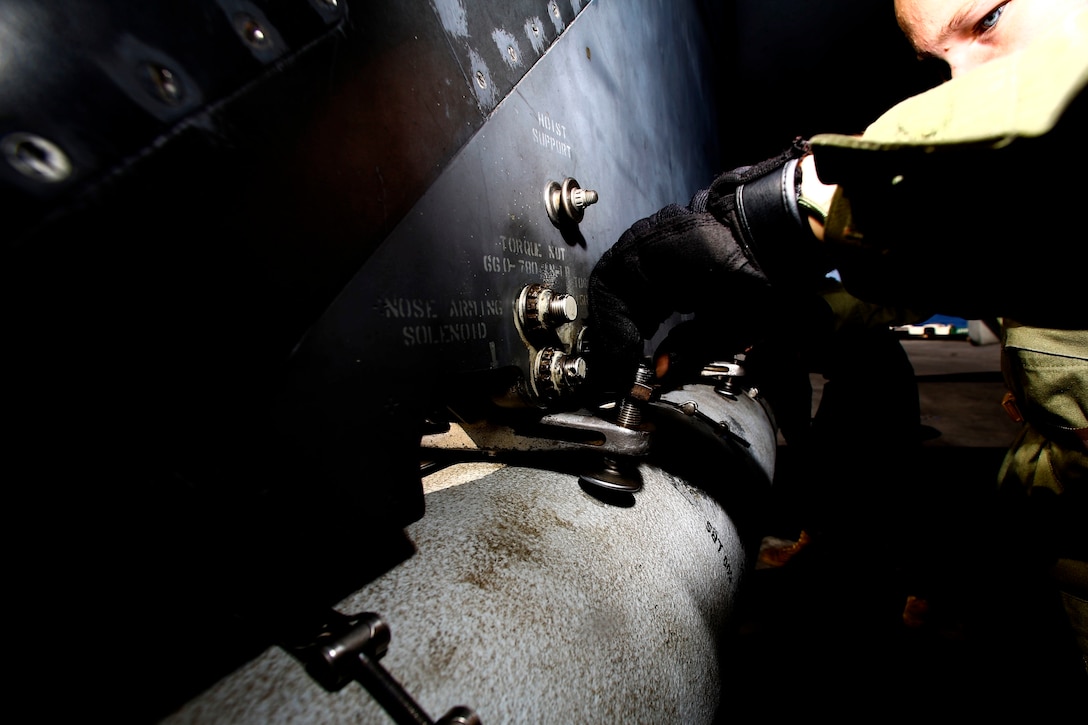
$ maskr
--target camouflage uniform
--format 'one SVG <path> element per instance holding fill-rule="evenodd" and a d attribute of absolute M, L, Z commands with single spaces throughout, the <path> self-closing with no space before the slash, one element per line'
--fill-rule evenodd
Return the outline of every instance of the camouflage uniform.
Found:
<path fill-rule="evenodd" d="M 1015 500 L 1032 522 L 1033 546 L 1057 581 L 1088 669 L 1088 305 L 1084 298 L 1083 171 L 1088 163 L 1083 133 L 1088 123 L 1088 10 L 1043 43 L 989 63 L 893 107 L 858 137 L 827 134 L 810 139 L 821 181 L 840 185 L 827 216 L 825 241 L 834 246 L 845 289 L 866 301 L 936 310 L 973 319 L 1003 318 L 1003 369 L 1009 392 L 1005 408 L 1024 425 L 1003 462 L 998 479 L 1000 498 Z"/>

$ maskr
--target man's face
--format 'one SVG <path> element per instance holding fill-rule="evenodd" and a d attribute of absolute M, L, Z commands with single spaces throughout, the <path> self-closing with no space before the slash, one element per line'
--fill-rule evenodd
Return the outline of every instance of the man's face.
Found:
<path fill-rule="evenodd" d="M 947 63 L 953 78 L 991 60 L 1010 54 L 1047 35 L 1078 11 L 1088 8 L 1088 0 L 895 0 L 895 10 L 900 26 L 920 56 L 937 58 Z"/>

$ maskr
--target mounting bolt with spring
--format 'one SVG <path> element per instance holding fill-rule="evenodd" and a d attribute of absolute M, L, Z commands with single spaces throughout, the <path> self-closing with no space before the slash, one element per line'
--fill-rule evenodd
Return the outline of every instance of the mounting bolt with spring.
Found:
<path fill-rule="evenodd" d="M 531 284 L 524 287 L 515 302 L 516 324 L 523 335 L 528 338 L 538 337 L 542 333 L 555 330 L 563 325 L 577 320 L 579 312 L 577 302 L 573 295 L 558 293 L 543 284 Z"/>

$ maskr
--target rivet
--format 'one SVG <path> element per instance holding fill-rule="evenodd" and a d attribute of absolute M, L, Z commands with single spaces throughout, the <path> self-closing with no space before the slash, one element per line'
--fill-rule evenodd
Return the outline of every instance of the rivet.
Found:
<path fill-rule="evenodd" d="M 487 84 L 486 80 L 482 71 L 476 71 L 476 79 L 481 88 L 486 88 Z"/>
<path fill-rule="evenodd" d="M 508 46 L 508 54 L 512 62 L 517 62 L 517 53 L 513 46 Z"/>
<path fill-rule="evenodd" d="M 182 89 L 175 75 L 169 68 L 153 63 L 147 63 L 145 68 L 160 99 L 171 104 L 177 104 L 181 99 L 183 94 Z"/>
<path fill-rule="evenodd" d="M 258 22 L 250 16 L 246 15 L 241 15 L 236 19 L 237 27 L 244 41 L 255 47 L 263 47 L 269 45 L 269 38 Z"/>
<path fill-rule="evenodd" d="M 62 181 L 71 175 L 72 167 L 67 155 L 57 146 L 49 140 L 33 134 L 18 132 L 5 136 L 0 144 L 4 155 L 10 165 L 18 171 L 29 178 L 52 183 Z"/>

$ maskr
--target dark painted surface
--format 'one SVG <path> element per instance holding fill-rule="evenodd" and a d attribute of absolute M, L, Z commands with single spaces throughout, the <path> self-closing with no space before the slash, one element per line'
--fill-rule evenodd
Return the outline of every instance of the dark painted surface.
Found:
<path fill-rule="evenodd" d="M 580 254 L 564 281 L 575 294 L 595 258 L 632 221 L 671 201 L 685 201 L 719 169 L 764 158 L 799 134 L 858 129 L 900 92 L 898 73 L 885 81 L 867 74 L 887 56 L 904 69 L 886 20 L 862 4 L 692 2 L 684 15 L 670 2 L 647 2 L 648 14 L 622 14 L 623 24 L 589 26 L 559 65 L 519 89 L 521 79 L 598 3 L 259 2 L 216 0 L 167 9 L 144 2 L 82 3 L 5 0 L 1 25 L 0 137 L 32 131 L 66 151 L 72 175 L 50 183 L 0 163 L 0 208 L 5 220 L 3 277 L 9 393 L 9 549 L 15 553 L 14 604 L 29 697 L 48 706 L 59 682 L 71 684 L 75 708 L 144 721 L 267 643 L 269 627 L 306 627 L 309 615 L 412 552 L 400 527 L 422 514 L 417 445 L 435 386 L 454 385 L 458 373 L 526 364 L 526 353 L 507 327 L 487 330 L 468 348 L 450 344 L 403 353 L 403 326 L 382 328 L 368 303 L 363 330 L 337 304 L 354 301 L 353 279 L 366 286 L 401 280 L 386 296 L 474 301 L 508 297 L 523 282 L 479 273 L 499 233 Z M 604 194 L 572 245 L 543 219 L 540 191 L 547 180 L 570 174 Z M 547 155 L 510 140 L 540 128 L 541 97 L 552 118 L 579 132 L 573 156 Z M 435 282 L 427 265 L 455 252 L 471 262 Z M 8 146 L 25 161 L 58 164 L 45 145 Z M 367 270 L 389 238 L 411 249 Z M 417 208 L 441 211 L 422 226 L 403 225 Z M 263 612 L 242 607 L 256 592 L 269 604 Z M 673 99 L 676 78 L 697 79 Z M 848 76 L 846 86 L 826 80 L 835 71 Z"/>

